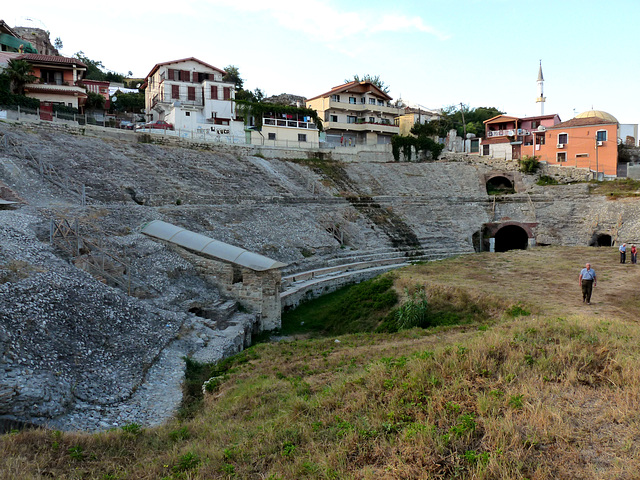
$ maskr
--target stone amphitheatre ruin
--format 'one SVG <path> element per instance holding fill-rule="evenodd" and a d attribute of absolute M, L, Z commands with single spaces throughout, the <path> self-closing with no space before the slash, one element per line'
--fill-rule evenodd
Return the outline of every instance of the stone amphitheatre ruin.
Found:
<path fill-rule="evenodd" d="M 332 151 L 276 150 L 251 146 L 216 145 L 97 129 L 0 123 L 0 350 L 0 420 L 29 422 L 64 429 L 98 430 L 130 422 L 153 426 L 171 416 L 180 403 L 185 356 L 211 363 L 250 345 L 252 333 L 279 327 L 281 310 L 297 305 L 301 300 L 418 260 L 434 260 L 484 250 L 501 251 L 538 245 L 600 245 L 621 240 L 640 243 L 638 209 L 632 200 L 609 201 L 589 193 L 585 170 L 545 167 L 545 174 L 558 177 L 565 185 L 543 187 L 535 185 L 535 177 L 518 173 L 515 163 L 453 154 L 431 163 L 398 163 L 376 151 L 349 155 Z M 489 196 L 487 187 L 511 189 L 511 194 Z M 160 233 L 149 225 L 161 226 Z"/>

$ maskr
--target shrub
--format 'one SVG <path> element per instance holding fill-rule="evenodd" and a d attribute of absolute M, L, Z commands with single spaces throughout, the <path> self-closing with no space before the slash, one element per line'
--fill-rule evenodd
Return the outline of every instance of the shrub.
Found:
<path fill-rule="evenodd" d="M 536 180 L 536 184 L 540 186 L 553 185 L 558 185 L 559 183 L 556 179 L 547 175 L 541 175 L 537 181 Z"/>
<path fill-rule="evenodd" d="M 409 329 L 414 327 L 423 326 L 427 323 L 428 307 L 428 302 L 426 292 L 422 289 L 413 293 L 409 300 L 408 300 L 396 310 L 395 318 L 397 330 Z"/>
<path fill-rule="evenodd" d="M 524 173 L 531 174 L 537 171 L 539 167 L 539 160 L 538 162 L 539 157 L 535 156 L 531 156 L 525 155 L 519 161 L 520 170 Z"/>

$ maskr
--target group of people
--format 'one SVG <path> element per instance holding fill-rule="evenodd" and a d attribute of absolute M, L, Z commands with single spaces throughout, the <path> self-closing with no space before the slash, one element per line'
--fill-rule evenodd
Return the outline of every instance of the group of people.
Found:
<path fill-rule="evenodd" d="M 626 249 L 627 251 L 626 243 L 624 243 L 619 247 L 620 257 L 620 263 L 625 265 L 626 261 Z M 637 249 L 636 247 L 633 243 L 630 249 L 631 257 L 631 263 L 636 265 L 637 261 Z"/>
<path fill-rule="evenodd" d="M 597 283 L 597 279 L 595 271 L 591 267 L 590 263 L 586 263 L 585 268 L 582 269 L 579 276 L 579 285 L 581 286 L 583 298 L 583 303 L 590 305 L 593 288 Z M 626 264 L 626 255 L 627 247 L 626 242 L 619 246 L 620 258 L 620 264 Z M 637 263 L 637 247 L 632 243 L 630 250 L 632 265 Z"/>

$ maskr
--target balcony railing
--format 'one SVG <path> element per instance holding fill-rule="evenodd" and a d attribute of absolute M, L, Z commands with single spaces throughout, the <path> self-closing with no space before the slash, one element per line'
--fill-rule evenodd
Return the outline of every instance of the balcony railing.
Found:
<path fill-rule="evenodd" d="M 487 134 L 488 137 L 508 136 L 525 135 L 529 135 L 532 133 L 528 130 L 524 129 L 509 129 L 507 130 L 500 130 L 488 131 Z"/>
<path fill-rule="evenodd" d="M 317 125 L 315 123 L 293 120 L 285 119 L 263 118 L 263 125 L 282 127 L 296 128 L 305 129 L 317 129 Z"/>

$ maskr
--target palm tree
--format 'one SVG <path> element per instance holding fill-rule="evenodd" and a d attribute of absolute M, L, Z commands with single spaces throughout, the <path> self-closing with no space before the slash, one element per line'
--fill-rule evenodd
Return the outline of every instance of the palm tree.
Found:
<path fill-rule="evenodd" d="M 24 95 L 24 89 L 26 84 L 35 82 L 38 78 L 33 74 L 33 66 L 25 60 L 17 59 L 13 59 L 8 62 L 8 65 L 5 71 L 9 78 L 11 83 L 13 93 L 17 94 Z"/>

